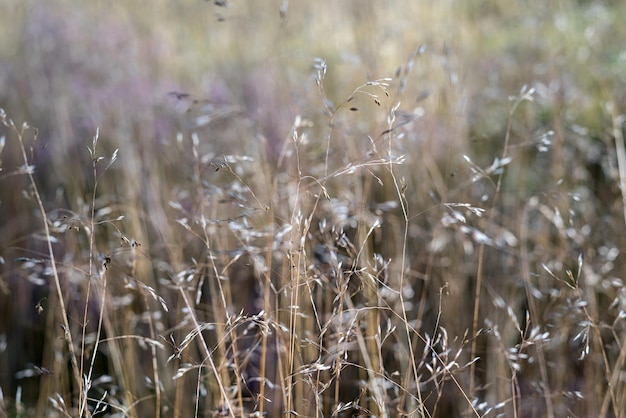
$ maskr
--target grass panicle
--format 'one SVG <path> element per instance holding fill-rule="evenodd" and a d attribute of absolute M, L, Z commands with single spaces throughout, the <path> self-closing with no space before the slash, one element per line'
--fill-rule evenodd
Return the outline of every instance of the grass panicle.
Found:
<path fill-rule="evenodd" d="M 624 4 L 606 1 L 543 5 L 492 0 L 474 4 L 406 2 L 284 2 L 271 6 L 224 0 L 186 5 L 158 0 L 146 10 L 127 3 L 78 5 L 64 0 L 45 2 L 10 0 L 0 7 L 0 86 L 0 237 L 0 417 L 356 417 L 626 417 L 626 349 L 624 265 L 626 206 L 625 96 L 623 72 Z"/>

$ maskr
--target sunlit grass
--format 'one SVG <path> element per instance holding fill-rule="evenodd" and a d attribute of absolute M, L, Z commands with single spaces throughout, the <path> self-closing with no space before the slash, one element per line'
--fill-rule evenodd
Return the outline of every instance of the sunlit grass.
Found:
<path fill-rule="evenodd" d="M 48 2 L 9 1 L 0 6 L 0 107 L 4 108 L 0 165 L 0 416 L 340 416 L 513 416 L 623 416 L 626 390 L 621 373 L 626 357 L 622 250 L 625 206 L 620 187 L 626 177 L 622 130 L 625 104 L 623 5 L 617 2 L 534 4 L 493 0 L 476 2 L 375 1 L 253 3 L 216 0 L 183 4 L 157 1 L 144 8 L 125 2 L 80 4 L 59 0 Z"/>

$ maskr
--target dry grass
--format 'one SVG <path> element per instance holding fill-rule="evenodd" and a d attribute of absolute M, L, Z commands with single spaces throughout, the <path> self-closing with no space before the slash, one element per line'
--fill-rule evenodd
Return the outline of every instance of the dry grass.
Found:
<path fill-rule="evenodd" d="M 153 7 L 139 9 L 126 2 L 77 5 L 67 0 L 9 2 L 0 7 L 0 100 L 2 127 L 0 146 L 0 417 L 378 416 L 445 417 L 625 417 L 626 403 L 626 292 L 622 257 L 626 211 L 626 157 L 623 130 L 626 101 L 623 75 L 625 31 L 617 17 L 626 12 L 619 2 L 588 2 L 542 6 L 496 0 L 458 4 L 454 2 L 360 1 L 271 4 L 219 1 L 181 4 L 155 0 Z"/>

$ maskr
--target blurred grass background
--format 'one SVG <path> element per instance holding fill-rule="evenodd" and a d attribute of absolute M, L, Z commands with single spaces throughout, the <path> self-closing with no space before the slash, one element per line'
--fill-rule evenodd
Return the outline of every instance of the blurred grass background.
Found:
<path fill-rule="evenodd" d="M 624 214 L 617 154 L 626 103 L 626 3 L 618 1 L 382 1 L 364 0 L 301 2 L 190 1 L 104 2 L 5 0 L 0 6 L 0 105 L 19 126 L 24 120 L 38 129 L 28 133 L 38 187 L 59 241 L 56 245 L 74 325 L 80 328 L 86 295 L 85 276 L 92 265 L 119 251 L 122 236 L 142 244 L 132 257 L 133 271 L 115 271 L 117 277 L 137 277 L 171 306 L 168 320 L 154 315 L 154 329 L 168 340 L 184 320 L 181 302 L 166 279 L 190 272 L 199 275 L 208 252 L 219 260 L 216 272 L 231 273 L 233 312 L 259 313 L 254 289 L 248 263 L 232 272 L 230 260 L 255 247 L 271 268 L 273 308 L 277 323 L 288 324 L 287 302 L 279 297 L 293 277 L 282 248 L 272 247 L 279 229 L 293 222 L 296 207 L 311 215 L 314 232 L 302 235 L 311 260 L 315 244 L 331 240 L 317 224 L 322 218 L 345 228 L 351 240 L 390 261 L 385 281 L 396 291 L 401 282 L 411 289 L 404 304 L 394 300 L 379 304 L 397 312 L 405 308 L 415 334 L 435 336 L 444 328 L 452 346 L 462 351 L 457 367 L 480 355 L 474 369 L 458 368 L 461 392 L 447 384 L 423 383 L 424 403 L 431 416 L 472 416 L 462 392 L 469 395 L 482 415 L 624 416 L 626 393 L 623 375 L 611 380 L 613 371 L 624 368 L 626 293 L 623 284 Z M 6 142 L 0 154 L 0 380 L 2 415 L 54 416 L 48 397 L 77 391 L 57 354 L 63 352 L 45 264 L 41 228 L 25 175 L 12 174 L 22 165 L 13 132 L 2 126 Z M 142 349 L 119 348 L 137 371 L 123 375 L 112 348 L 103 352 L 101 367 L 114 377 L 108 394 L 131 403 L 155 392 L 143 379 L 150 361 L 137 359 Z M 136 283 L 131 303 L 118 300 L 107 335 L 150 335 L 143 313 L 160 311 L 158 301 L 141 299 Z M 544 383 L 534 352 L 521 371 L 512 367 L 506 350 L 521 344 L 516 319 L 526 337 L 535 326 L 551 334 L 543 349 L 550 379 Z M 98 166 L 96 197 L 96 255 L 90 258 L 88 234 L 67 232 L 69 224 L 87 227 L 95 181 L 88 151 L 99 128 L 98 154 L 108 158 L 119 148 L 119 158 L 106 172 Z M 404 223 L 392 174 L 373 162 L 372 143 L 380 152 L 406 156 L 394 175 L 403 181 L 409 221 Z M 172 413 L 181 390 L 174 388 L 160 407 L 150 400 L 125 410 L 124 416 L 153 416 L 157 407 L 166 416 L 190 416 L 192 408 Z M 407 359 L 389 347 L 379 353 L 389 380 Z M 495 193 L 499 171 L 483 172 L 503 153 L 506 136 L 510 140 L 501 191 Z M 482 276 L 478 325 L 490 331 L 472 329 L 477 276 Z M 523 86 L 534 89 L 533 99 L 510 111 Z M 462 203 L 488 210 L 482 219 L 446 203 Z M 343 403 L 359 398 L 358 384 L 344 383 Z M 413 395 L 418 391 L 403 369 L 397 385 Z M 317 85 L 316 58 L 326 61 L 322 95 Z M 211 218 L 210 245 L 194 225 Z M 317 180 L 322 181 L 330 197 L 316 206 Z M 358 87 L 381 78 L 391 78 L 386 94 L 375 86 Z M 226 306 L 221 313 L 208 313 L 205 321 L 226 324 Z M 111 293 L 122 299 L 129 286 L 113 281 Z M 357 305 L 384 299 L 381 286 Z M 218 397 L 204 404 L 203 415 L 218 411 Z M 377 216 L 383 225 L 371 237 L 364 234 Z M 330 299 L 313 305 L 338 314 Z M 529 308 L 529 279 L 537 300 L 535 309 Z M 388 403 L 400 413 L 410 407 L 400 401 Z M 491 238 L 483 254 L 479 231 Z M 97 322 L 98 302 L 94 302 L 90 327 Z M 41 300 L 48 304 L 43 315 L 34 308 Z M 568 287 L 568 271 L 581 281 Z M 185 218 L 192 227 L 188 231 L 175 221 Z M 294 130 L 307 137 L 295 146 Z M 401 333 L 392 340 L 406 351 Z M 314 407 L 293 404 L 312 416 Z M 546 392 L 552 393 L 552 405 L 544 406 Z M 414 336 L 416 352 L 427 352 Z M 587 328 L 588 340 L 574 337 Z M 538 316 L 525 324 L 526 311 Z M 185 383 L 194 390 L 196 377 Z M 356 174 L 343 168 L 357 165 Z M 331 153 L 326 165 L 327 139 Z"/>

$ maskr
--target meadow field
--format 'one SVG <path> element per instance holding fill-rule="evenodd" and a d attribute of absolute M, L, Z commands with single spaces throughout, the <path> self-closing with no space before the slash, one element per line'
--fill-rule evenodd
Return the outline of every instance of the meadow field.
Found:
<path fill-rule="evenodd" d="M 626 24 L 626 1 L 439 0 L 252 1 L 236 0 L 137 1 L 4 0 L 0 10 L 0 417 L 590 417 L 626 417 L 626 230 Z"/>

